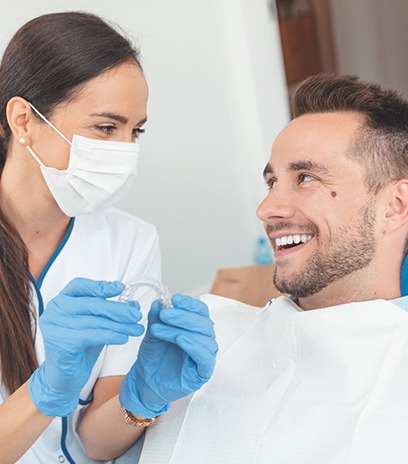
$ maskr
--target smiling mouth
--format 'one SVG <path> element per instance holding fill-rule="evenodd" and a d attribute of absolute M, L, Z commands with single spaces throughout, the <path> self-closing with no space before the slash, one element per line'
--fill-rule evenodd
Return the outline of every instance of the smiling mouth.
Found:
<path fill-rule="evenodd" d="M 296 234 L 294 235 L 288 235 L 277 238 L 273 240 L 274 248 L 275 251 L 279 251 L 284 250 L 298 246 L 308 242 L 313 238 L 313 235 L 308 234 L 304 234 L 300 235 Z"/>

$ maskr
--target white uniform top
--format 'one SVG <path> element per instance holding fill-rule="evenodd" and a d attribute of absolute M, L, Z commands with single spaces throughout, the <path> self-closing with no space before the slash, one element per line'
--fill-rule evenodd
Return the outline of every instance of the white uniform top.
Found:
<path fill-rule="evenodd" d="M 46 266 L 37 282 L 33 282 L 33 304 L 37 310 L 37 316 L 42 313 L 49 300 L 56 296 L 65 285 L 75 277 L 83 277 L 98 280 L 119 280 L 125 283 L 144 277 L 149 277 L 160 280 L 161 276 L 161 266 L 158 235 L 156 229 L 151 225 L 117 209 L 111 209 L 106 212 L 89 215 L 80 216 L 72 220 L 69 230 L 58 248 Z M 136 359 L 141 337 L 131 337 L 126 345 L 105 347 L 97 361 L 90 378 L 80 395 L 80 404 L 76 411 L 67 418 L 56 418 L 20 460 L 18 464 L 33 464 L 70 463 L 81 464 L 90 462 L 75 430 L 80 412 L 91 401 L 93 386 L 99 377 L 126 374 Z M 152 301 L 157 298 L 153 290 L 143 286 L 137 295 L 137 299 L 146 315 Z M 36 350 L 39 363 L 44 361 L 44 349 L 41 334 L 38 330 L 36 338 Z M 0 403 L 8 397 L 0 384 Z"/>
<path fill-rule="evenodd" d="M 378 300 L 348 304 L 303 312 L 290 298 L 280 297 L 264 308 L 257 308 L 213 295 L 207 295 L 202 299 L 209 305 L 220 349 L 213 378 L 197 392 L 174 403 L 167 414 L 147 432 L 139 464 L 408 464 L 408 312 L 390 301 Z"/>

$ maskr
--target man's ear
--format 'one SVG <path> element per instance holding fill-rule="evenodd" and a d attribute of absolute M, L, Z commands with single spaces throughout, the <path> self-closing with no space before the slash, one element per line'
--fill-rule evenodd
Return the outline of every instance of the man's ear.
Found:
<path fill-rule="evenodd" d="M 401 179 L 390 187 L 390 195 L 388 199 L 385 216 L 385 225 L 387 232 L 391 232 L 408 224 L 408 179 Z"/>
<path fill-rule="evenodd" d="M 15 96 L 17 97 L 13 97 L 8 101 L 6 109 L 6 114 L 9 126 L 14 136 L 17 140 L 24 139 L 27 145 L 30 145 L 30 123 L 33 119 L 33 114 L 31 108 L 29 104 L 26 100 L 21 97 Z"/>

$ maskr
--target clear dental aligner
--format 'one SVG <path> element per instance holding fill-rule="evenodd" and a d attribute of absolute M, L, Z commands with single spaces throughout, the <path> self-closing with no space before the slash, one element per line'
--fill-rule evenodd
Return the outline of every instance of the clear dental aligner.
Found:
<path fill-rule="evenodd" d="M 151 278 L 145 278 L 139 280 L 135 282 L 130 282 L 125 285 L 125 289 L 121 294 L 118 299 L 121 302 L 127 302 L 133 299 L 135 292 L 141 287 L 146 286 L 156 291 L 158 298 L 162 303 L 164 307 L 168 308 L 172 306 L 171 298 L 172 296 L 168 288 L 161 283 L 161 282 Z"/>

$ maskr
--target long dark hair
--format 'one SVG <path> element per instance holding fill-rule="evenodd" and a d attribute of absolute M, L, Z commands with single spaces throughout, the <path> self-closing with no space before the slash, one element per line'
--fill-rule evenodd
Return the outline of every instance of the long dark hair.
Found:
<path fill-rule="evenodd" d="M 45 116 L 49 116 L 58 104 L 74 96 L 82 84 L 107 70 L 127 61 L 134 61 L 140 66 L 138 52 L 124 36 L 106 22 L 97 16 L 82 12 L 66 12 L 44 15 L 31 20 L 20 28 L 11 40 L 3 56 L 0 68 L 0 176 L 6 161 L 9 142 L 12 135 L 6 116 L 6 105 L 13 96 L 21 96 L 38 108 Z M 34 347 L 32 324 L 33 319 L 31 299 L 30 273 L 28 263 L 28 251 L 18 232 L 0 209 L 0 351 L 1 381 L 8 391 L 12 393 L 27 380 L 38 365 Z"/>

